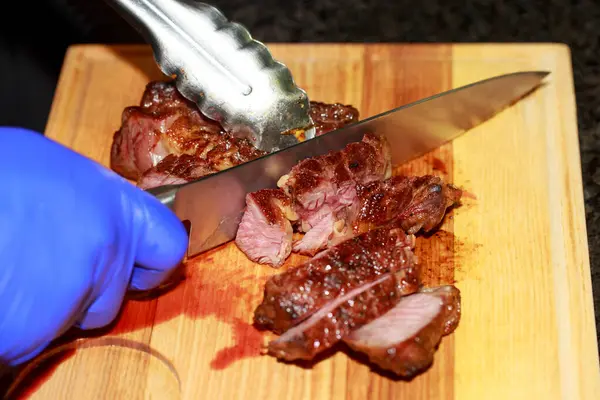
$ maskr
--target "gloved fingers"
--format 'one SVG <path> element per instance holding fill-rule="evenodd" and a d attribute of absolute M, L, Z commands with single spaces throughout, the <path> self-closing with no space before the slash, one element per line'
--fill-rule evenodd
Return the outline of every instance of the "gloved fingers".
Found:
<path fill-rule="evenodd" d="M 187 232 L 183 224 L 173 212 L 148 193 L 142 192 L 140 196 L 144 212 L 141 214 L 139 236 L 137 251 L 135 257 L 135 263 L 144 269 L 156 271 L 153 278 L 142 278 L 136 282 L 145 283 L 156 282 L 163 278 L 179 265 L 187 250 L 188 242 Z"/>
<path fill-rule="evenodd" d="M 110 324 L 116 317 L 122 304 L 127 287 L 127 281 L 120 276 L 115 276 L 113 280 L 103 293 L 93 302 L 80 319 L 77 325 L 84 330 L 101 328 Z"/>

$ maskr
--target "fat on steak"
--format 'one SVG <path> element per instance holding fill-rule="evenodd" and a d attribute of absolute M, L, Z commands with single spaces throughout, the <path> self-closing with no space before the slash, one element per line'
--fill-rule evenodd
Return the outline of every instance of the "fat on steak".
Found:
<path fill-rule="evenodd" d="M 459 323 L 461 311 L 461 299 L 459 289 L 451 285 L 430 288 L 424 288 L 413 294 L 403 297 L 391 310 L 369 323 L 353 331 L 344 338 L 344 342 L 352 349 L 367 356 L 372 363 L 403 378 L 411 378 L 429 367 L 433 362 L 436 349 L 443 336 L 448 335 L 454 331 Z"/>
<path fill-rule="evenodd" d="M 137 181 L 138 186 L 145 188 L 155 187 L 164 182 L 182 182 L 199 178 L 198 173 L 211 174 L 252 160 L 266 154 L 256 148 L 247 140 L 234 137 L 227 133 L 219 123 L 204 116 L 195 105 L 180 94 L 173 81 L 151 81 L 146 87 L 139 105 L 125 108 L 122 114 L 120 129 L 114 133 L 111 151 L 111 168 L 125 178 Z M 311 102 L 310 112 L 319 135 L 358 120 L 358 111 L 353 107 L 348 105 Z M 185 164 L 196 171 L 193 175 L 180 174 L 181 168 L 173 168 L 173 164 Z M 179 161 L 172 158 L 188 156 Z M 164 161 L 166 165 L 159 165 Z"/>
<path fill-rule="evenodd" d="M 272 276 L 265 285 L 262 302 L 254 311 L 254 322 L 256 326 L 280 334 L 307 319 L 317 311 L 340 297 L 375 281 L 382 276 L 403 270 L 416 270 L 416 259 L 412 252 L 415 242 L 414 236 L 405 234 L 401 229 L 377 229 L 362 234 L 339 244 L 320 253 L 304 264 L 291 268 L 280 274 Z M 405 290 L 417 286 L 416 275 L 409 273 L 405 280 Z"/>

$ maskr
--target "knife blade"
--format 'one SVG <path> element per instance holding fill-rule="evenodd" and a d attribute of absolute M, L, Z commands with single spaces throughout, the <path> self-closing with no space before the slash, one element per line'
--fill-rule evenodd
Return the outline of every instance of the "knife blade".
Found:
<path fill-rule="evenodd" d="M 279 178 L 301 160 L 340 150 L 350 143 L 360 141 L 365 133 L 384 135 L 390 145 L 393 167 L 402 164 L 437 148 L 491 118 L 537 88 L 549 73 L 544 71 L 525 71 L 498 76 L 457 88 L 399 107 L 251 161 L 185 184 L 164 186 L 146 190 L 172 209 L 179 218 L 188 226 L 189 236 L 188 257 L 192 257 L 234 239 L 245 207 L 245 197 L 247 193 L 270 187 L 275 187 Z"/>

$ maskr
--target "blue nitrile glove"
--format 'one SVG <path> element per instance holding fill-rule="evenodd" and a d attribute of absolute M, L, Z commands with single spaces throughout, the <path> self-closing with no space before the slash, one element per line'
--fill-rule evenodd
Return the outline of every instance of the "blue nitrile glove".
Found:
<path fill-rule="evenodd" d="M 34 132 L 12 128 L 0 128 L 0 181 L 3 188 L 0 197 L 0 364 L 17 365 L 39 354 L 51 341 L 75 325 L 84 330 L 106 326 L 116 317 L 128 288 L 144 290 L 153 288 L 163 282 L 183 258 L 188 244 L 187 233 L 183 225 L 175 215 L 151 195 L 139 189 L 108 169 Z"/>

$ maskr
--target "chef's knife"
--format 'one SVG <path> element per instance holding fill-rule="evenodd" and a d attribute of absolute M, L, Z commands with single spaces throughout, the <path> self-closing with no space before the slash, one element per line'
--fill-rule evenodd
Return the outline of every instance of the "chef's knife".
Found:
<path fill-rule="evenodd" d="M 487 120 L 538 87 L 548 72 L 536 71 L 527 71 L 498 76 L 455 89 L 405 105 L 248 162 L 186 184 L 165 186 L 148 190 L 173 210 L 182 221 L 191 224 L 188 258 L 234 239 L 244 210 L 246 193 L 276 186 L 277 180 L 301 160 L 343 149 L 348 143 L 360 141 L 366 132 L 385 136 L 391 147 L 392 163 L 396 166 L 433 150 Z"/>

